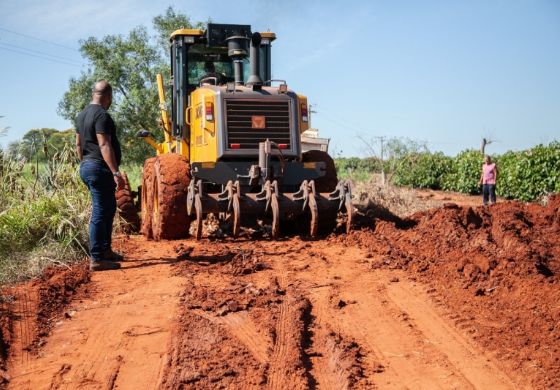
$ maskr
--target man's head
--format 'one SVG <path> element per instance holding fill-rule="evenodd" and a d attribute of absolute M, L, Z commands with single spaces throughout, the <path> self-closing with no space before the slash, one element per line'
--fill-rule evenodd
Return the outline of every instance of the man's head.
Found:
<path fill-rule="evenodd" d="M 215 66 L 213 62 L 211 61 L 206 61 L 204 65 L 204 71 L 208 74 L 216 73 L 215 72 Z"/>
<path fill-rule="evenodd" d="M 485 163 L 487 164 L 491 164 L 492 162 L 491 156 L 487 155 L 485 155 Z"/>
<path fill-rule="evenodd" d="M 92 94 L 92 103 L 96 104 L 100 104 L 105 110 L 109 109 L 112 103 L 112 88 L 110 84 L 105 80 L 101 80 L 96 83 L 93 89 Z"/>

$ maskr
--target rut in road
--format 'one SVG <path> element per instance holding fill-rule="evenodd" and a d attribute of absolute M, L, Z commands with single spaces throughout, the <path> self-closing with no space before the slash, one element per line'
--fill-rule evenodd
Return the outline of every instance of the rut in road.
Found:
<path fill-rule="evenodd" d="M 441 317 L 424 286 L 408 279 L 402 271 L 370 270 L 363 251 L 331 242 L 306 242 L 296 238 L 280 242 L 246 242 L 204 243 L 195 247 L 187 261 L 179 265 L 181 274 L 189 281 L 183 300 L 181 319 L 171 342 L 175 346 L 165 374 L 167 388 L 205 388 L 212 387 L 235 388 L 388 388 L 403 387 L 424 389 L 471 388 L 519 389 L 517 379 L 503 372 L 490 355 L 483 352 L 454 326 L 451 320 Z M 227 259 L 223 262 L 209 262 L 210 258 Z"/>

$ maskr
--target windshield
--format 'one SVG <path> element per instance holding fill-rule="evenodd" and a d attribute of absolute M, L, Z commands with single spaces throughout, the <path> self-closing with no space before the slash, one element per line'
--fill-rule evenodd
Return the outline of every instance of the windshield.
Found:
<path fill-rule="evenodd" d="M 218 80 L 218 84 L 224 84 L 234 81 L 234 73 L 232 61 L 227 55 L 227 50 L 219 50 L 208 48 L 201 48 L 196 46 L 192 46 L 189 51 L 188 58 L 188 83 L 193 86 L 199 85 L 201 80 L 208 77 L 216 77 Z M 249 60 L 244 58 L 243 74 L 244 81 L 247 80 L 249 72 Z"/>

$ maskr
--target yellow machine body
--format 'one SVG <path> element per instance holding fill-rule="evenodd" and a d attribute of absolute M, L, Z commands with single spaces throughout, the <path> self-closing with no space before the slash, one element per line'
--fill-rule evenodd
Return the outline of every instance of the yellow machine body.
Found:
<path fill-rule="evenodd" d="M 189 218 L 195 218 L 195 237 L 200 239 L 204 215 L 213 214 L 230 222 L 234 238 L 239 234 L 242 215 L 252 215 L 247 221 L 270 220 L 272 237 L 279 237 L 280 221 L 293 221 L 300 217 L 307 221 L 310 236 L 318 236 L 320 227 L 332 230 L 336 224 L 338 211 L 347 212 L 347 231 L 351 225 L 352 213 L 350 183 L 338 182 L 333 159 L 324 151 L 302 152 L 302 133 L 310 128 L 307 97 L 289 90 L 285 80 L 272 80 L 271 61 L 271 42 L 277 38 L 273 32 L 252 33 L 250 25 L 215 24 L 209 23 L 206 30 L 182 29 L 173 32 L 170 38 L 171 79 L 167 91 L 162 76 L 157 76 L 163 140 L 159 143 L 148 130 L 139 131 L 138 136 L 154 148 L 159 157 L 153 165 L 154 171 L 181 170 L 181 183 L 167 183 L 158 175 L 144 175 L 146 190 L 143 204 L 149 205 L 143 219 L 146 234 L 158 239 L 182 237 L 189 232 Z M 175 211 L 186 205 L 184 214 Z"/>

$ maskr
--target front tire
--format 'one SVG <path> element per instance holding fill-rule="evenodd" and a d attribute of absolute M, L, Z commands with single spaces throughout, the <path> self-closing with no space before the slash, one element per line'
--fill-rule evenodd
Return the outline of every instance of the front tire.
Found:
<path fill-rule="evenodd" d="M 152 227 L 153 237 L 156 241 L 163 239 L 178 239 L 188 237 L 190 221 L 186 208 L 188 187 L 191 179 L 190 166 L 187 159 L 182 155 L 174 154 L 164 154 L 157 157 L 154 166 L 153 200 L 152 221 Z"/>
<path fill-rule="evenodd" d="M 115 193 L 118 215 L 125 223 L 123 230 L 127 233 L 133 233 L 138 232 L 140 224 L 140 220 L 138 216 L 138 210 L 134 202 L 133 196 L 127 175 L 123 171 L 122 176 L 124 183 L 124 187 Z"/>
<path fill-rule="evenodd" d="M 315 187 L 317 192 L 331 192 L 335 190 L 338 182 L 337 174 L 335 165 L 334 161 L 331 156 L 327 153 L 323 151 L 317 150 L 310 150 L 302 154 L 302 162 L 324 162 L 326 166 L 326 170 L 325 175 L 319 178 L 315 179 Z"/>
<path fill-rule="evenodd" d="M 148 239 L 153 238 L 152 229 L 153 198 L 154 180 L 154 165 L 157 157 L 153 157 L 145 160 L 144 164 L 142 177 L 141 196 L 141 234 L 145 236 Z"/>

